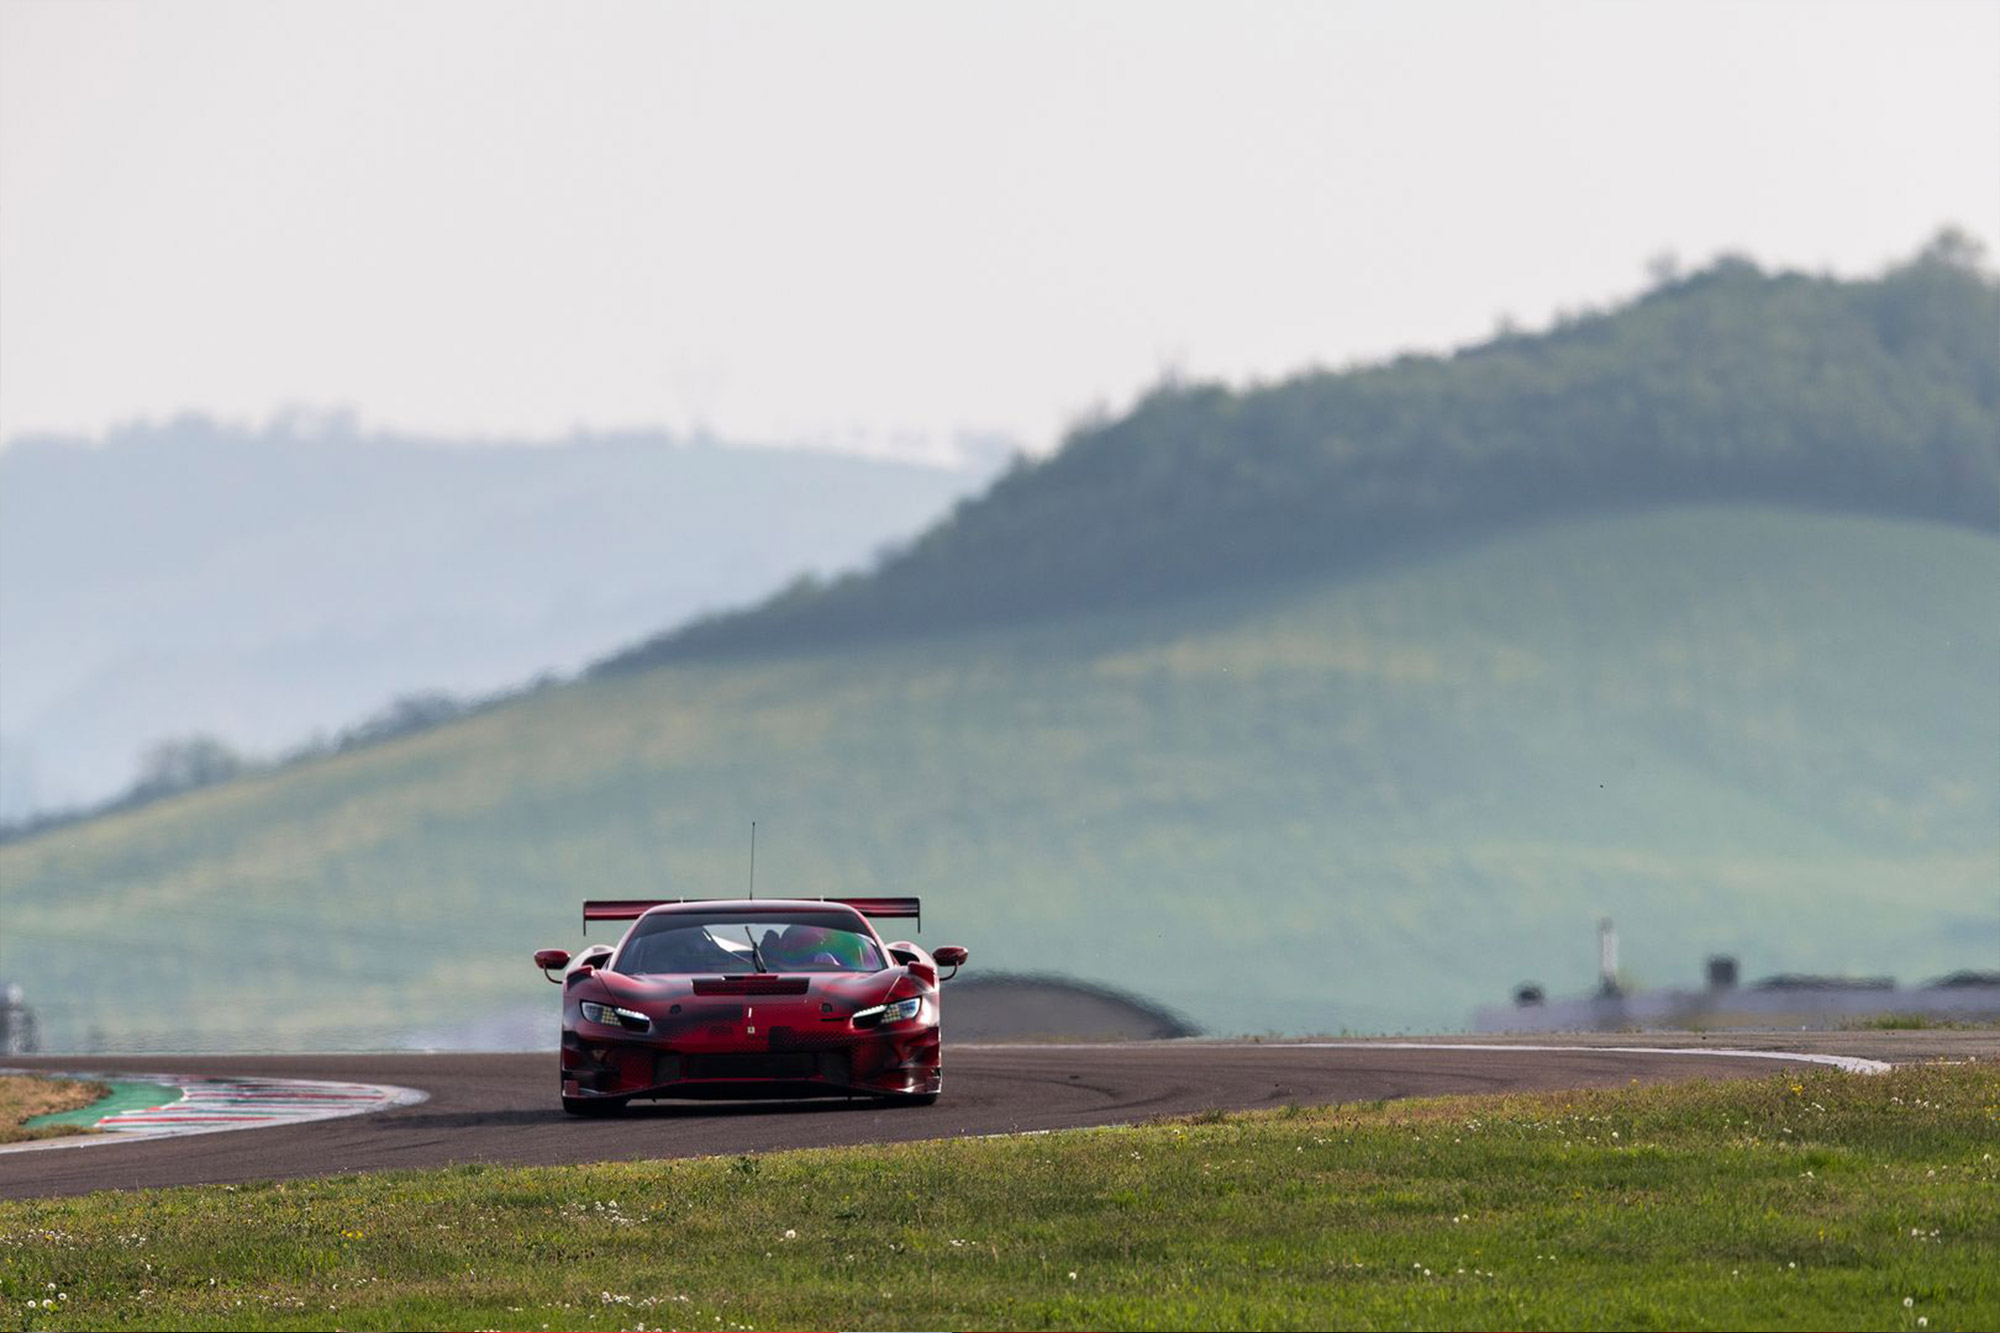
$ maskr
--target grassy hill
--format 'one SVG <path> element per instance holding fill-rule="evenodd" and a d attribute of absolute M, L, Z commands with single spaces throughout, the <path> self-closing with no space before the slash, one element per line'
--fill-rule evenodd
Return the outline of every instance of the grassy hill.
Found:
<path fill-rule="evenodd" d="M 375 1045 L 554 996 L 525 961 L 531 947 L 573 941 L 582 896 L 738 892 L 749 820 L 760 820 L 759 885 L 768 893 L 921 892 L 929 941 L 969 944 L 976 966 L 1087 974 L 1152 995 L 1216 1030 L 1451 1027 L 1525 977 L 1565 990 L 1590 980 L 1596 916 L 1616 916 L 1637 981 L 1691 981 L 1705 951 L 1739 952 L 1748 971 L 1851 970 L 1921 976 L 1990 962 L 2000 947 L 2000 690 L 2000 541 L 1964 526 L 1742 505 L 1706 505 L 1551 521 L 1342 573 L 1118 611 L 883 644 L 691 659 L 544 691 L 452 725 L 0 846 L 0 975 L 25 981 L 56 1041 L 218 1046 Z"/>
<path fill-rule="evenodd" d="M 802 580 L 761 605 L 680 625 L 605 662 L 612 671 L 698 656 L 884 638 L 1179 600 L 1196 591 L 1263 587 L 1280 580 L 1367 567 L 1388 555 L 1508 529 L 1525 521 L 1676 503 L 1755 500 L 1839 511 L 1922 517 L 2000 532 L 2000 289 L 1971 242 L 1948 231 L 1907 262 L 1863 282 L 1759 269 L 1745 259 L 1725 259 L 1612 310 L 1573 315 L 1542 334 L 1506 334 L 1447 356 L 1405 356 L 1383 365 L 1309 373 L 1260 387 L 1164 384 L 1124 416 L 1078 429 L 1053 458 L 1015 469 L 877 568 L 824 583 Z"/>

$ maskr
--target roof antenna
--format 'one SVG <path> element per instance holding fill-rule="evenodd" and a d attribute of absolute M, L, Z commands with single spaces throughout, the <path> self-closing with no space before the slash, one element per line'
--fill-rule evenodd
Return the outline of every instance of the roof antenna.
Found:
<path fill-rule="evenodd" d="M 752 819 L 751 825 L 749 886 L 749 898 L 754 901 L 755 895 L 755 863 L 757 822 Z"/>

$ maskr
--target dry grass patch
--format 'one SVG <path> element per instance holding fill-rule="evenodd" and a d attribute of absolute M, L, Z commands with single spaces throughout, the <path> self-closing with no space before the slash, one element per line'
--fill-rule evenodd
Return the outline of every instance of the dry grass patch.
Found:
<path fill-rule="evenodd" d="M 110 1089 L 102 1083 L 33 1075 L 0 1075 L 0 1143 L 86 1132 L 79 1126 L 50 1126 L 33 1129 L 26 1128 L 24 1122 L 39 1115 L 82 1109 L 108 1095 Z"/>

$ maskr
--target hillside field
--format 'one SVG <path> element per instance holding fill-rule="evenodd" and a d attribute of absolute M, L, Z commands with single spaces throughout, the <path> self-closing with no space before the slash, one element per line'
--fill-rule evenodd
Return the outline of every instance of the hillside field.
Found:
<path fill-rule="evenodd" d="M 845 648 L 683 662 L 556 687 L 426 733 L 309 762 L 0 846 L 0 975 L 24 983 L 55 1047 L 376 1047 L 460 1027 L 555 999 L 527 960 L 532 947 L 575 943 L 582 897 L 740 893 L 753 817 L 764 894 L 921 893 L 927 942 L 969 945 L 974 967 L 1077 973 L 1142 992 L 1221 1032 L 1449 1029 L 1526 978 L 1569 991 L 1593 978 L 1595 919 L 1616 917 L 1636 984 L 1693 983 L 1707 952 L 1739 953 L 1749 978 L 1783 970 L 1889 973 L 1909 982 L 2000 955 L 2000 541 L 1975 530 L 1914 521 L 1721 504 L 1561 520 L 1344 574 L 1128 611 Z"/>

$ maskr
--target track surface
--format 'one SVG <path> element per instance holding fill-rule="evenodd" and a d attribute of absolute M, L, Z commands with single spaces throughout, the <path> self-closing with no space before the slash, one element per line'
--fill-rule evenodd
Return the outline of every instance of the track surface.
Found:
<path fill-rule="evenodd" d="M 933 1108 L 886 1108 L 863 1102 L 771 1104 L 638 1103 L 616 1120 L 576 1120 L 557 1109 L 554 1055 L 415 1054 L 230 1057 L 14 1057 L 12 1066 L 118 1074 L 200 1073 L 398 1084 L 429 1093 L 421 1105 L 313 1124 L 142 1142 L 0 1154 L 0 1198 L 63 1195 L 97 1190 L 228 1182 L 471 1163 L 545 1164 L 708 1155 L 1005 1133 L 1107 1124 L 1206 1110 L 1448 1094 L 1608 1086 L 1691 1078 L 1755 1077 L 1785 1068 L 1785 1062 L 1701 1054 L 1638 1054 L 1588 1049 L 1475 1051 L 1172 1042 L 1095 1047 L 960 1047 L 949 1050 L 947 1092 Z"/>

